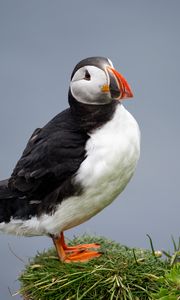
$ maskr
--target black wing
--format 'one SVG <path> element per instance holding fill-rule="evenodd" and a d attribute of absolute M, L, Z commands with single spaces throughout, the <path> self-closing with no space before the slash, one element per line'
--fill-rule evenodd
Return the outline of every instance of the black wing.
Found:
<path fill-rule="evenodd" d="M 85 157 L 85 144 L 88 138 L 88 137 L 78 126 L 72 116 L 69 108 L 58 115 L 48 123 L 45 127 L 36 129 L 30 139 L 9 180 L 9 187 L 12 191 L 21 193 L 30 199 L 39 199 L 41 200 L 56 189 L 64 185 L 75 174 Z"/>

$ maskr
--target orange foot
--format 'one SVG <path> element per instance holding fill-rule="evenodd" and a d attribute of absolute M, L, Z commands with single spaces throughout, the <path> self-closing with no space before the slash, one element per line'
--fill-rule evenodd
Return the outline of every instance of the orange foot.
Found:
<path fill-rule="evenodd" d="M 77 253 L 77 252 L 66 256 L 64 260 L 64 262 L 68 263 L 71 262 L 87 262 L 92 259 L 101 256 L 101 253 L 96 251 L 92 251 L 84 250 L 82 251 L 81 251 Z"/>
<path fill-rule="evenodd" d="M 82 252 L 84 250 L 88 249 L 92 249 L 96 248 L 94 249 L 100 248 L 100 244 L 96 243 L 86 244 L 81 244 L 73 246 L 70 246 L 66 245 L 63 232 L 62 232 L 60 237 L 62 246 L 63 246 L 63 248 L 66 253 L 71 252 Z"/>
<path fill-rule="evenodd" d="M 63 231 L 60 236 L 61 237 L 56 237 L 52 236 L 53 241 L 55 245 L 59 259 L 64 262 L 86 262 L 94 258 L 99 257 L 102 253 L 96 251 L 88 250 L 89 249 L 98 248 L 101 246 L 100 245 L 95 243 L 89 244 L 82 244 L 75 246 L 67 246 L 64 239 L 64 236 Z"/>

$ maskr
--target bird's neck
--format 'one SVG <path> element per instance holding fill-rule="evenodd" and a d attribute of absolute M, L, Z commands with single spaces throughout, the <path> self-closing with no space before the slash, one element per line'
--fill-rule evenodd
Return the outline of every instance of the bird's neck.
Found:
<path fill-rule="evenodd" d="M 71 112 L 74 118 L 78 124 L 81 128 L 83 130 L 87 132 L 90 132 L 99 127 L 100 127 L 113 118 L 114 113 L 119 102 L 116 100 L 114 100 L 110 103 L 103 105 L 90 105 L 81 103 L 76 100 L 72 95 L 70 91 L 68 96 Z"/>

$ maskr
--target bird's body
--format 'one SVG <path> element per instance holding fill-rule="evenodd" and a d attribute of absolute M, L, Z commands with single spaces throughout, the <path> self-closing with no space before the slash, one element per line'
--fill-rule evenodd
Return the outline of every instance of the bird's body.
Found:
<path fill-rule="evenodd" d="M 95 215 L 108 205 L 122 192 L 134 173 L 139 156 L 140 148 L 140 136 L 138 124 L 132 116 L 118 100 L 109 100 L 107 84 L 103 84 L 102 95 L 96 99 L 96 103 L 86 103 L 87 99 L 91 99 L 93 93 L 86 97 L 81 92 L 81 84 L 80 77 L 85 64 L 83 63 L 74 70 L 69 98 L 70 108 L 61 113 L 41 129 L 35 130 L 28 143 L 10 178 L 0 183 L 0 232 L 30 236 L 39 235 L 48 235 L 52 236 L 59 255 L 62 260 L 68 261 L 85 260 L 94 256 L 99 256 L 97 252 L 87 251 L 83 254 L 75 249 L 67 250 L 62 236 L 62 232 L 86 221 Z M 87 68 L 83 84 L 92 79 Z M 103 82 L 105 78 L 100 68 L 96 76 Z M 76 254 L 72 254 L 66 259 L 65 250 L 72 252 L 76 250 Z M 95 69 L 91 65 L 92 61 L 88 62 L 89 69 L 94 75 Z M 113 87 L 119 83 L 110 81 Z M 124 94 L 129 94 L 125 90 L 127 82 L 125 82 Z M 114 89 L 113 93 L 117 95 L 118 91 Z"/>
<path fill-rule="evenodd" d="M 71 195 L 66 199 L 61 200 L 61 194 L 55 206 L 52 210 L 45 206 L 43 211 L 43 200 L 38 200 L 31 197 L 27 204 L 23 198 L 19 200 L 19 214 L 22 219 L 19 219 L 15 211 L 15 217 L 10 213 L 10 220 L 7 224 L 3 222 L 0 223 L 0 229 L 8 233 L 24 235 L 45 235 L 52 234 L 57 235 L 62 231 L 69 229 L 84 222 L 96 214 L 112 202 L 125 187 L 133 175 L 139 155 L 139 131 L 137 123 L 130 113 L 120 104 L 118 104 L 115 111 L 112 119 L 100 128 L 95 129 L 89 136 L 86 142 L 85 147 L 87 157 L 83 157 L 84 159 L 75 173 L 72 180 L 74 185 L 80 187 L 79 195 Z M 40 215 L 31 215 L 31 206 L 36 210 L 41 206 Z M 27 219 L 23 220 L 23 212 L 28 210 L 29 205 L 29 214 L 27 214 Z"/>

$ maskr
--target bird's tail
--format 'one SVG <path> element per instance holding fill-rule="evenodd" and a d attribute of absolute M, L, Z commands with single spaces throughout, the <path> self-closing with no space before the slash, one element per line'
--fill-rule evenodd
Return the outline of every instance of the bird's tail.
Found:
<path fill-rule="evenodd" d="M 0 181 L 0 201 L 4 199 L 8 199 L 12 197 L 12 192 L 9 190 L 8 185 L 8 179 Z"/>
<path fill-rule="evenodd" d="M 0 223 L 5 222 L 10 218 L 9 213 L 12 210 L 11 207 L 12 206 L 14 201 L 12 200 L 16 198 L 16 197 L 9 188 L 8 185 L 8 179 L 0 181 Z"/>

